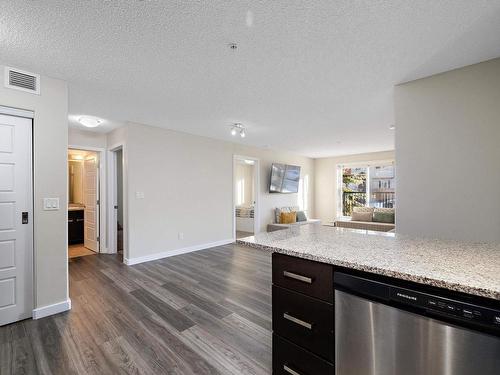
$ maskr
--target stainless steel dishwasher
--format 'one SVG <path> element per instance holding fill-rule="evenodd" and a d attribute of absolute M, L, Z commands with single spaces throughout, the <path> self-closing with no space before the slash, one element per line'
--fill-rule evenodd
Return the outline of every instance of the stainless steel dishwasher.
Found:
<path fill-rule="evenodd" d="M 500 375 L 500 311 L 461 299 L 448 298 L 440 295 L 425 293 L 416 289 L 399 287 L 391 284 L 342 273 L 336 273 L 334 277 L 335 297 L 335 359 L 336 375 Z"/>

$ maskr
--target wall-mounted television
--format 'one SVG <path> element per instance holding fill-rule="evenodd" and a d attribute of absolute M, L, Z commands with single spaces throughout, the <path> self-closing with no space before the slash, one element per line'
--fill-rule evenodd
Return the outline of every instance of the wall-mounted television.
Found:
<path fill-rule="evenodd" d="M 271 172 L 269 192 L 272 193 L 296 193 L 298 192 L 300 176 L 300 166 L 296 166 L 276 163 L 272 163 Z"/>

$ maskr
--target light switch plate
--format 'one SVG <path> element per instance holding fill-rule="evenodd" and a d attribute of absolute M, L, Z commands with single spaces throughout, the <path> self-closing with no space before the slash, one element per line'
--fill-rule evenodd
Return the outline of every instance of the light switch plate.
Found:
<path fill-rule="evenodd" d="M 59 210 L 60 206 L 59 205 L 59 198 L 43 198 L 43 210 Z"/>

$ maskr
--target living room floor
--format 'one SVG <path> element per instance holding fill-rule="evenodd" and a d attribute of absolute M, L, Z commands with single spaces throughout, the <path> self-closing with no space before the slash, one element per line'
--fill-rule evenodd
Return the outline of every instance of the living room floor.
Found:
<path fill-rule="evenodd" d="M 72 300 L 72 311 L 38 320 L 26 320 L 0 328 L 0 373 L 107 374 L 115 373 L 224 374 L 271 374 L 271 253 L 235 245 L 228 245 L 132 266 L 124 266 L 117 255 L 95 255 L 78 258 L 70 264 L 70 296 Z"/>

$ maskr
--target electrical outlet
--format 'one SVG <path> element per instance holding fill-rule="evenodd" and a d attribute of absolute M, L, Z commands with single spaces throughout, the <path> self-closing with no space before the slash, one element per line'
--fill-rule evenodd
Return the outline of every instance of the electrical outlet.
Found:
<path fill-rule="evenodd" d="M 178 234 L 178 238 L 179 240 L 183 240 L 184 238 L 184 233 L 183 232 L 179 232 Z"/>

